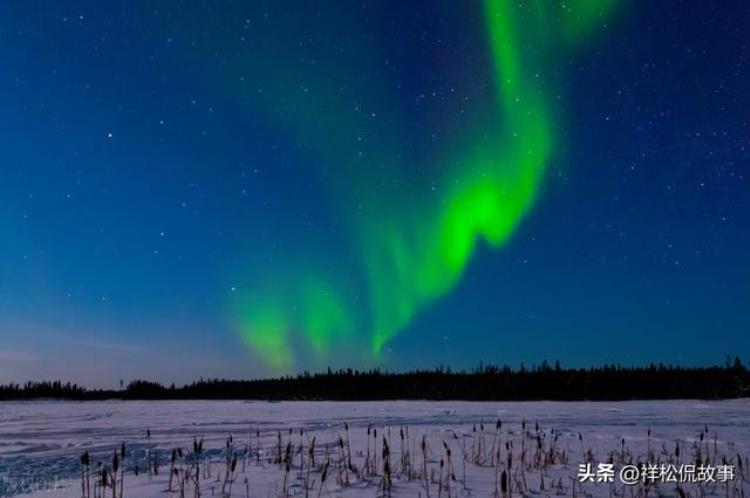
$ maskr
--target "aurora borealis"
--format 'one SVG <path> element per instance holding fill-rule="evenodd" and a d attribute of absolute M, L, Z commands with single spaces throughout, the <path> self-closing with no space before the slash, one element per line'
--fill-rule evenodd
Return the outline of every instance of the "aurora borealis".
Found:
<path fill-rule="evenodd" d="M 541 3 L 518 4 L 503 0 L 485 0 L 480 14 L 484 27 L 486 70 L 476 76 L 494 90 L 482 104 L 490 108 L 478 121 L 460 120 L 452 131 L 467 138 L 455 145 L 449 132 L 443 152 L 449 165 L 439 172 L 437 187 L 444 194 L 427 199 L 421 186 L 404 185 L 407 194 L 382 190 L 377 179 L 361 186 L 361 190 L 372 190 L 365 213 L 352 221 L 351 231 L 355 237 L 365 273 L 364 307 L 342 302 L 342 295 L 321 280 L 311 284 L 294 281 L 290 287 L 303 286 L 303 290 L 285 288 L 278 301 L 266 294 L 256 297 L 248 308 L 240 300 L 241 332 L 249 346 L 261 352 L 273 365 L 289 367 L 294 355 L 290 347 L 297 334 L 306 336 L 316 354 L 326 354 L 338 338 L 354 331 L 359 333 L 358 341 L 370 343 L 372 355 L 378 356 L 391 338 L 408 326 L 419 310 L 449 291 L 459 280 L 479 241 L 496 248 L 506 241 L 535 201 L 553 145 L 553 117 L 547 85 L 549 60 L 562 54 L 572 38 L 577 40 L 596 23 L 606 23 L 612 6 L 610 1 L 581 0 L 564 6 Z M 407 170 L 409 166 L 397 164 L 386 169 Z M 401 199 L 389 207 L 384 206 L 388 199 Z M 405 161 L 396 154 L 398 164 Z"/>
<path fill-rule="evenodd" d="M 747 56 L 741 4 L 683 9 L 678 2 L 650 3 L 613 0 L 421 2 L 236 2 L 103 5 L 95 2 L 54 5 L 5 5 L 1 11 L 4 136 L 0 181 L 0 225 L 7 241 L 0 250 L 0 380 L 50 375 L 107 381 L 146 374 L 168 379 L 276 374 L 328 367 L 471 367 L 480 361 L 517 363 L 556 359 L 573 364 L 658 361 L 701 363 L 718 361 L 748 346 L 750 282 L 748 173 Z M 726 344 L 702 345 L 700 339 L 721 330 Z M 668 346 L 642 347 L 655 337 Z"/>

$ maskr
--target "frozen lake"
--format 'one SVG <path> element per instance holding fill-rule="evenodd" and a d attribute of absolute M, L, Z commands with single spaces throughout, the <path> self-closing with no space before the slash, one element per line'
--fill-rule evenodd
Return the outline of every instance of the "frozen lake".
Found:
<path fill-rule="evenodd" d="M 206 401 L 0 402 L 0 496 L 9 496 L 27 488 L 65 479 L 65 489 L 53 491 L 60 496 L 80 496 L 80 454 L 90 452 L 93 472 L 98 461 L 108 465 L 122 442 L 127 446 L 125 496 L 163 496 L 167 483 L 172 449 L 180 447 L 189 454 L 194 438 L 203 438 L 205 475 L 203 494 L 219 493 L 215 474 L 225 475 L 227 438 L 232 435 L 232 452 L 244 465 L 231 480 L 235 483 L 231 496 L 280 496 L 299 494 L 342 496 L 382 496 L 383 471 L 368 458 L 369 453 L 382 455 L 385 435 L 391 455 L 391 496 L 447 496 L 449 489 L 454 495 L 493 496 L 496 473 L 503 471 L 496 461 L 515 458 L 517 471 L 509 490 L 515 495 L 629 494 L 628 488 L 617 482 L 576 484 L 579 463 L 614 461 L 618 467 L 628 462 L 694 463 L 697 458 L 719 465 L 724 460 L 735 466 L 750 455 L 750 400 L 711 401 L 672 401 L 606 402 L 513 402 L 491 403 L 410 401 L 396 402 L 283 402 Z M 324 459 L 335 466 L 342 457 L 353 461 L 343 483 L 343 473 L 320 486 Z M 743 486 L 742 478 L 736 476 L 731 483 L 708 484 L 701 491 L 708 495 L 726 496 L 730 486 Z M 279 445 L 293 452 L 289 471 L 277 463 Z M 440 460 L 448 470 L 446 449 L 452 450 L 452 478 L 441 479 Z M 145 469 L 156 459 L 161 467 L 161 474 L 149 476 Z M 675 495 L 676 484 L 664 484 L 657 488 L 660 494 Z M 305 460 L 311 445 L 318 461 L 313 465 Z M 693 497 L 698 493 L 696 483 L 682 486 Z M 339 449 L 339 438 L 347 442 L 347 450 Z M 420 448 L 423 435 L 427 449 Z"/>

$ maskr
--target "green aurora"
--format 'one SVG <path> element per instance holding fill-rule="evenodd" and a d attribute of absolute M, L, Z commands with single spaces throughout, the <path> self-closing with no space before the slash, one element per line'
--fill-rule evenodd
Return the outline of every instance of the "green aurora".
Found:
<path fill-rule="evenodd" d="M 382 167 L 348 168 L 334 166 L 349 162 L 339 141 L 322 135 L 317 129 L 357 129 L 357 114 L 378 106 L 379 102 L 362 102 L 354 110 L 328 109 L 323 113 L 313 104 L 275 115 L 278 127 L 293 135 L 315 136 L 322 176 L 338 192 L 336 208 L 343 212 L 362 274 L 342 284 L 342 278 L 330 271 L 324 257 L 317 265 L 312 253 L 303 261 L 290 261 L 291 271 L 269 274 L 263 282 L 252 284 L 252 291 L 241 294 L 233 303 L 236 326 L 245 344 L 270 366 L 283 371 L 295 363 L 295 355 L 310 352 L 322 360 L 342 348 L 358 349 L 364 357 L 377 358 L 395 335 L 404 330 L 423 308 L 447 293 L 458 283 L 479 242 L 483 241 L 494 249 L 506 243 L 537 199 L 552 152 L 562 147 L 555 143 L 554 89 L 551 62 L 579 46 L 591 30 L 606 23 L 614 8 L 614 0 L 572 0 L 563 4 L 538 0 L 521 3 L 503 0 L 483 1 L 484 38 L 488 47 L 485 57 L 492 98 L 481 108 L 469 113 L 473 122 L 450 126 L 450 140 L 437 146 L 441 167 L 436 183 L 440 196 L 428 195 L 400 172 L 411 167 L 409 154 L 399 154 L 398 137 L 408 136 L 408 116 L 392 122 L 388 133 L 391 153 L 382 153 L 377 161 L 395 163 Z M 327 87 L 355 94 L 350 85 L 337 84 L 333 75 L 307 85 L 314 98 L 324 101 Z M 299 348 L 299 337 L 304 336 L 310 350 Z M 263 67 L 272 72 L 271 54 Z M 432 158 L 414 158 L 415 162 L 436 160 Z"/>

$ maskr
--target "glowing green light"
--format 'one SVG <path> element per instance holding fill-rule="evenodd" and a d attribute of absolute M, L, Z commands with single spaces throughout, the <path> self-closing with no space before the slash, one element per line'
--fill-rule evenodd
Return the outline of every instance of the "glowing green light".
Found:
<path fill-rule="evenodd" d="M 306 286 L 302 302 L 304 303 L 303 318 L 303 325 L 305 332 L 314 351 L 319 356 L 324 356 L 330 348 L 334 341 L 352 333 L 352 324 L 339 296 L 323 281 L 310 281 Z"/>
<path fill-rule="evenodd" d="M 273 307 L 261 308 L 247 309 L 247 318 L 242 328 L 243 338 L 250 348 L 261 352 L 268 363 L 278 368 L 284 368 L 292 365 L 294 359 L 292 350 L 289 346 L 287 337 L 288 325 L 284 313 L 279 309 Z"/>
<path fill-rule="evenodd" d="M 485 36 L 489 47 L 487 64 L 495 95 L 485 122 L 468 124 L 466 141 L 443 144 L 447 163 L 458 166 L 446 168 L 439 182 L 441 197 L 436 199 L 388 188 L 384 179 L 398 179 L 405 165 L 397 162 L 386 169 L 390 177 L 376 177 L 378 168 L 338 168 L 334 165 L 348 161 L 329 138 L 315 127 L 314 116 L 331 114 L 310 109 L 288 127 L 319 138 L 321 149 L 336 172 L 336 183 L 356 182 L 358 192 L 367 192 L 367 200 L 358 199 L 357 216 L 351 216 L 351 236 L 356 239 L 366 287 L 362 301 L 355 305 L 340 292 L 336 280 L 309 277 L 289 280 L 281 292 L 255 296 L 260 305 L 243 307 L 242 331 L 245 342 L 274 366 L 285 367 L 293 361 L 292 343 L 298 349 L 301 337 L 318 357 L 322 357 L 341 341 L 354 335 L 369 342 L 371 355 L 377 356 L 394 336 L 408 326 L 417 313 L 457 284 L 480 241 L 494 248 L 506 243 L 536 200 L 554 144 L 553 131 L 552 93 L 544 73 L 551 60 L 563 53 L 563 46 L 578 43 L 589 30 L 611 13 L 615 0 L 570 0 L 563 5 L 537 0 L 521 3 L 510 0 L 484 0 L 483 5 Z M 357 128 L 360 118 L 355 111 L 341 109 L 341 116 L 324 118 L 339 123 L 338 128 Z M 382 149 L 400 150 L 393 138 Z"/>

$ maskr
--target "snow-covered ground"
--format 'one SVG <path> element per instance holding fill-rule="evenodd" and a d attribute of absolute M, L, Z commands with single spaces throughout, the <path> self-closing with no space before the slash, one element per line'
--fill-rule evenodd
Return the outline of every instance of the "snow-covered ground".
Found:
<path fill-rule="evenodd" d="M 90 496 L 100 493 L 98 463 L 111 468 L 113 455 L 125 443 L 124 497 L 181 496 L 195 497 L 196 479 L 202 496 L 222 496 L 244 497 L 309 496 L 375 497 L 380 496 L 445 498 L 463 496 L 621 496 L 628 497 L 669 495 L 743 497 L 745 486 L 750 493 L 747 464 L 750 453 L 750 400 L 709 402 L 691 400 L 642 402 L 534 402 L 506 403 L 432 402 L 287 402 L 277 403 L 230 401 L 120 402 L 52 402 L 0 403 L 0 497 L 37 489 L 31 496 L 82 497 L 80 453 L 87 451 L 91 456 L 89 484 Z M 721 466 L 724 475 L 711 474 L 715 482 L 676 484 L 663 475 L 653 484 L 623 485 L 619 471 L 626 465 L 654 464 L 660 468 L 695 464 L 697 460 L 715 471 Z M 612 482 L 580 482 L 580 464 L 587 462 L 604 479 L 611 461 L 615 474 Z M 192 442 L 202 440 L 202 453 L 195 461 Z M 730 466 L 735 478 L 721 482 Z M 121 496 L 119 481 L 114 490 L 116 497 Z M 106 489 L 107 498 L 114 496 L 111 486 Z"/>

